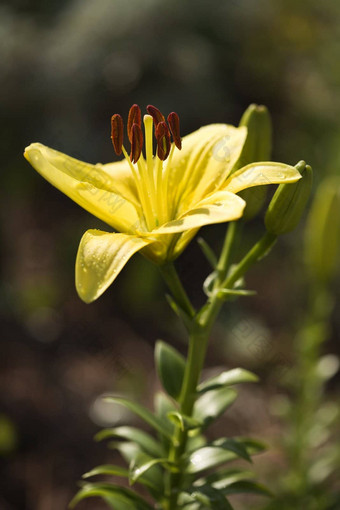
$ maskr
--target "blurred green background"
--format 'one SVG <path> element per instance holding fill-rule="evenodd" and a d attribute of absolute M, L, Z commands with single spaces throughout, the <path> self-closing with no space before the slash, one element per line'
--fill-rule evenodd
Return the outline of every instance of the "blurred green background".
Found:
<path fill-rule="evenodd" d="M 115 159 L 110 139 L 110 117 L 114 112 L 126 116 L 131 103 L 154 104 L 167 114 L 174 109 L 180 116 L 183 135 L 213 121 L 237 124 L 245 108 L 253 102 L 266 104 L 272 114 L 274 127 L 274 160 L 293 164 L 304 158 L 315 170 L 317 184 L 329 174 L 340 172 L 340 4 L 334 1 L 252 0 L 58 0 L 3 0 L 0 7 L 1 221 L 1 253 L 0 319 L 1 323 L 0 424 L 1 510 L 59 510 L 66 507 L 82 473 L 97 464 L 111 460 L 103 445 L 93 443 L 92 439 L 99 426 L 130 421 L 130 416 L 117 415 L 117 410 L 103 406 L 99 396 L 106 391 L 126 391 L 149 404 L 157 384 L 153 369 L 153 346 L 156 338 L 163 338 L 184 352 L 184 334 L 164 299 L 164 288 L 157 269 L 136 255 L 106 294 L 92 305 L 82 304 L 74 289 L 74 261 L 80 237 L 86 229 L 102 225 L 37 175 L 21 155 L 26 144 L 37 141 L 88 162 L 107 162 Z M 293 334 L 305 306 L 307 287 L 302 266 L 302 225 L 297 232 L 281 239 L 270 257 L 249 274 L 248 287 L 258 290 L 258 297 L 243 299 L 222 314 L 214 333 L 208 359 L 208 365 L 243 366 L 259 373 L 263 382 L 255 388 L 246 388 L 221 425 L 227 433 L 250 433 L 258 437 L 274 438 L 281 435 L 281 423 L 269 413 L 268 400 L 276 394 L 280 378 L 294 362 Z M 202 303 L 201 282 L 209 271 L 195 240 L 176 263 L 195 303 Z M 339 353 L 339 305 L 335 305 L 326 352 Z M 273 465 L 283 462 L 275 449 L 258 461 L 263 481 Z M 218 249 L 221 244 L 225 226 L 203 228 L 200 234 Z M 261 216 L 246 227 L 247 242 L 255 241 L 263 229 Z M 326 388 L 331 399 L 340 394 L 336 377 Z M 105 508 L 93 500 L 88 508 L 93 510 Z M 335 280 L 333 292 L 340 297 Z"/>

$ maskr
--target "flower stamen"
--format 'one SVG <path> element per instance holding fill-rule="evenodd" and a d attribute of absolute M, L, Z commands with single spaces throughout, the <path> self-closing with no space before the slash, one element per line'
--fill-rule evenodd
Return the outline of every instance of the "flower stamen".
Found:
<path fill-rule="evenodd" d="M 170 134 L 169 128 L 166 123 L 162 121 L 158 123 L 155 130 L 155 134 L 157 142 L 157 155 L 161 161 L 166 160 L 169 154 L 171 145 Z"/>
<path fill-rule="evenodd" d="M 117 156 L 121 155 L 122 151 L 124 132 L 124 126 L 122 117 L 118 114 L 114 114 L 111 119 L 111 137 L 114 149 L 114 150 Z"/>
<path fill-rule="evenodd" d="M 123 153 L 130 166 L 142 207 L 145 224 L 149 231 L 171 219 L 172 204 L 167 200 L 170 165 L 175 148 L 181 149 L 180 125 L 178 115 L 173 111 L 167 117 L 168 125 L 164 116 L 159 109 L 151 105 L 147 106 L 148 114 L 143 117 L 145 136 L 145 160 L 143 153 L 144 140 L 141 122 L 141 111 L 138 105 L 134 103 L 129 111 L 127 126 L 128 138 L 131 144 L 130 154 L 129 156 L 123 144 L 124 128 L 122 117 L 118 114 L 113 115 L 111 119 L 111 136 L 114 149 L 117 155 Z M 153 124 L 157 143 L 156 156 L 153 156 Z M 164 160 L 169 159 L 164 167 Z"/>
<path fill-rule="evenodd" d="M 130 159 L 132 163 L 137 163 L 141 155 L 143 146 L 143 136 L 142 131 L 139 125 L 137 124 L 133 124 L 131 130 L 131 146 Z"/>
<path fill-rule="evenodd" d="M 130 108 L 128 117 L 127 130 L 129 140 L 132 144 L 132 129 L 134 124 L 137 124 L 140 128 L 141 126 L 141 112 L 140 107 L 136 104 L 135 104 Z"/>
<path fill-rule="evenodd" d="M 167 120 L 168 120 L 169 125 L 173 140 L 176 147 L 181 151 L 182 145 L 180 134 L 180 123 L 178 114 L 175 112 L 171 112 L 168 116 Z"/>
<path fill-rule="evenodd" d="M 155 129 L 160 122 L 165 122 L 165 118 L 158 108 L 152 105 L 148 105 L 147 108 L 146 108 L 148 112 L 152 117 L 154 121 L 155 127 Z"/>

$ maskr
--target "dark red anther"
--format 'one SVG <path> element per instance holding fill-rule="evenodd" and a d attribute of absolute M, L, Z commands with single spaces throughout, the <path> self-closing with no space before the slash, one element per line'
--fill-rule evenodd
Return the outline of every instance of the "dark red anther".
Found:
<path fill-rule="evenodd" d="M 157 124 L 155 132 L 157 143 L 157 154 L 159 158 L 163 161 L 168 157 L 170 151 L 171 143 L 170 136 L 170 132 L 168 127 L 166 123 L 162 121 Z"/>
<path fill-rule="evenodd" d="M 138 105 L 136 104 L 135 104 L 130 108 L 128 117 L 127 130 L 129 140 L 132 144 L 132 129 L 134 124 L 139 125 L 137 126 L 141 127 L 141 111 Z"/>
<path fill-rule="evenodd" d="M 111 118 L 111 137 L 113 145 L 115 152 L 118 156 L 121 155 L 122 151 L 124 131 L 123 119 L 122 118 L 119 114 L 114 114 Z"/>
<path fill-rule="evenodd" d="M 132 125 L 131 130 L 131 146 L 130 159 L 132 163 L 136 163 L 140 157 L 142 152 L 143 142 L 143 136 L 141 128 L 138 124 L 137 125 L 136 123 Z"/>
<path fill-rule="evenodd" d="M 182 146 L 180 134 L 180 122 L 178 114 L 174 112 L 171 112 L 168 116 L 167 120 L 169 124 L 171 133 L 175 144 L 178 149 L 181 150 Z"/>
<path fill-rule="evenodd" d="M 152 105 L 148 105 L 146 109 L 147 109 L 148 113 L 153 117 L 153 120 L 156 128 L 160 122 L 165 122 L 165 118 L 158 108 Z"/>

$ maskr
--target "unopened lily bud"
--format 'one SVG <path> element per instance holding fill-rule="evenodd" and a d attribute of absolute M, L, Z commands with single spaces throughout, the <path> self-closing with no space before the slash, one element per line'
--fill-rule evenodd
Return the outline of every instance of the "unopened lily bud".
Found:
<path fill-rule="evenodd" d="M 340 178 L 337 176 L 331 176 L 323 181 L 319 186 L 307 219 L 305 242 L 305 261 L 312 277 L 317 280 L 323 283 L 327 283 L 335 274 L 338 269 L 339 263 L 340 241 Z"/>
<path fill-rule="evenodd" d="M 271 156 L 272 136 L 272 127 L 270 115 L 267 108 L 261 105 L 252 104 L 247 109 L 242 116 L 239 126 L 247 126 L 248 132 L 247 136 L 238 164 L 238 168 L 242 167 L 250 163 L 270 160 Z M 266 186 L 261 186 L 241 191 L 240 196 L 245 200 L 247 205 L 243 214 L 243 220 L 248 221 L 258 214 L 265 201 L 267 190 Z"/>
<path fill-rule="evenodd" d="M 277 235 L 281 235 L 290 232 L 297 226 L 304 211 L 312 188 L 312 183 L 313 177 L 312 168 L 303 161 L 301 161 L 294 167 L 301 173 L 301 179 L 294 183 L 280 185 L 274 195 L 270 203 L 265 216 L 265 225 L 268 232 Z"/>

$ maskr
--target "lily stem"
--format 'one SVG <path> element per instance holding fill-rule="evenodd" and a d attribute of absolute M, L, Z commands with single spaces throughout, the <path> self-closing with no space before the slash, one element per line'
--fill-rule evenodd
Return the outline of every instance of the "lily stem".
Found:
<path fill-rule="evenodd" d="M 229 225 L 226 234 L 223 246 L 219 260 L 216 268 L 217 270 L 217 276 L 214 287 L 217 288 L 221 282 L 225 279 L 227 270 L 229 268 L 232 255 L 233 248 L 236 238 L 239 227 L 240 222 L 233 221 Z"/>
<path fill-rule="evenodd" d="M 235 240 L 236 224 L 230 224 L 231 228 L 226 236 L 224 244 L 217 267 L 220 273 L 216 287 L 207 301 L 197 315 L 191 315 L 192 326 L 190 331 L 188 353 L 181 393 L 179 400 L 180 412 L 191 418 L 197 397 L 197 388 L 203 367 L 211 329 L 225 299 L 217 291 L 224 288 L 232 288 L 234 284 L 250 267 L 267 253 L 276 241 L 276 236 L 266 233 L 253 247 L 227 277 L 230 264 L 230 256 L 232 247 Z M 169 461 L 178 465 L 179 472 L 169 473 L 166 482 L 166 492 L 163 510 L 177 510 L 178 494 L 181 488 L 182 479 L 181 464 L 182 457 L 186 450 L 188 436 L 187 431 L 178 426 L 175 429 L 169 453 Z M 186 305 L 188 312 L 192 310 L 188 305 L 185 292 L 182 286 L 178 288 L 178 274 L 172 284 L 170 280 L 175 270 L 172 265 L 172 269 L 168 267 L 164 276 L 172 291 L 181 290 L 178 297 L 175 293 L 176 301 L 183 300 Z"/>

